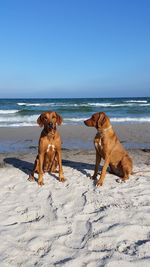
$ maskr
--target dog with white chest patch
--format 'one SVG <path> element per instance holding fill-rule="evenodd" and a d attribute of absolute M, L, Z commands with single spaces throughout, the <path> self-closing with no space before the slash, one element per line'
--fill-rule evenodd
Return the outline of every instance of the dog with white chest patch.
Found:
<path fill-rule="evenodd" d="M 94 143 L 96 151 L 96 158 L 95 169 L 92 179 L 96 179 L 98 172 L 99 165 L 102 158 L 104 159 L 104 166 L 102 167 L 102 171 L 100 175 L 99 179 L 96 184 L 98 186 L 102 186 L 104 182 L 104 180 L 108 166 L 109 166 L 112 173 L 118 176 L 123 180 L 121 181 L 127 181 L 125 180 L 129 179 L 129 175 L 132 174 L 132 170 L 133 166 L 132 160 L 120 142 L 113 128 L 107 115 L 103 112 L 98 112 L 94 114 L 93 113 L 92 117 L 84 121 L 85 125 L 89 127 L 94 127 L 97 129 L 97 133 L 94 139 Z"/>
<path fill-rule="evenodd" d="M 61 146 L 61 139 L 59 133 L 56 128 L 56 124 L 61 125 L 62 121 L 62 117 L 60 115 L 53 111 L 49 111 L 41 114 L 37 120 L 37 122 L 40 127 L 44 127 L 42 131 L 39 139 L 38 154 L 35 161 L 33 170 L 29 176 L 28 180 L 32 181 L 36 180 L 34 178 L 34 173 L 38 173 L 38 184 L 42 186 L 44 184 L 43 181 L 43 174 L 46 172 L 56 172 L 58 166 L 59 170 L 59 181 L 64 182 L 65 180 L 63 173 L 62 163 Z"/>

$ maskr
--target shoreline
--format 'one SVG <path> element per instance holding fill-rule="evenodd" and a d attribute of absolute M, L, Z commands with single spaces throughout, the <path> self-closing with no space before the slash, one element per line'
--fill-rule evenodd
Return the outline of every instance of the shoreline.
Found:
<path fill-rule="evenodd" d="M 28 127 L 0 127 L 0 153 L 19 152 L 36 152 L 37 150 L 39 137 L 42 129 L 37 126 L 30 126 Z M 93 140 L 96 133 L 96 129 L 87 127 L 83 125 L 64 125 L 57 127 L 57 129 L 61 135 L 62 145 L 62 149 L 74 150 L 75 149 L 86 150 L 90 150 L 94 149 Z M 112 124 L 115 131 L 119 138 L 119 139 L 126 149 L 150 149 L 150 124 L 144 123 L 140 123 L 138 124 Z"/>

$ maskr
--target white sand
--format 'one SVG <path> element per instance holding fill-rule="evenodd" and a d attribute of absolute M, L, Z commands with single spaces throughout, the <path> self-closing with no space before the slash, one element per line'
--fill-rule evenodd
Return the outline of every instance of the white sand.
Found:
<path fill-rule="evenodd" d="M 58 182 L 55 175 L 46 174 L 44 178 L 45 185 L 40 188 L 36 182 L 31 183 L 27 181 L 28 175 L 28 168 L 33 161 L 34 155 L 18 155 L 11 157 L 8 155 L 2 155 L 4 159 L 5 164 L 1 163 L 0 174 L 0 205 L 1 209 L 0 220 L 0 267 L 16 267 L 21 266 L 26 267 L 37 266 L 52 267 L 50 266 L 81 267 L 99 267 L 103 266 L 110 267 L 150 267 L 150 173 L 142 173 L 138 175 L 131 176 L 130 180 L 126 183 L 120 184 L 116 182 L 116 177 L 108 173 L 103 187 L 96 188 L 88 176 L 93 173 L 94 161 L 95 156 L 93 152 L 80 151 L 72 152 L 67 151 L 63 153 L 64 163 L 64 172 L 68 182 L 62 183 Z M 140 152 L 138 155 L 134 151 L 135 170 L 148 168 L 149 153 Z"/>

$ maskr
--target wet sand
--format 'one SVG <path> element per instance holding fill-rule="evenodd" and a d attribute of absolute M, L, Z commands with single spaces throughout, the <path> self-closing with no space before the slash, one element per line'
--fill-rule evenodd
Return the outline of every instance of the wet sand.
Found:
<path fill-rule="evenodd" d="M 38 141 L 40 134 L 42 128 L 36 127 L 25 127 L 11 128 L 7 127 L 5 128 L 0 128 L 0 152 L 24 151 L 25 152 L 35 151 L 37 149 Z M 62 148 L 67 149 L 84 149 L 88 150 L 94 148 L 93 143 L 94 136 L 96 133 L 96 129 L 90 128 L 83 125 L 63 125 L 57 128 L 60 133 L 62 141 Z M 114 128 L 120 140 L 127 149 L 142 149 L 150 149 L 150 124 L 120 124 L 118 125 L 113 125 L 113 129 Z"/>

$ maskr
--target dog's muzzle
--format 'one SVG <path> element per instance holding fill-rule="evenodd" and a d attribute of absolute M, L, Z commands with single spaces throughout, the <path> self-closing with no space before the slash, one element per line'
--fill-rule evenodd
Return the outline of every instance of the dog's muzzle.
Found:
<path fill-rule="evenodd" d="M 53 129 L 54 127 L 52 122 L 51 121 L 48 125 L 49 130 L 50 129 Z"/>

